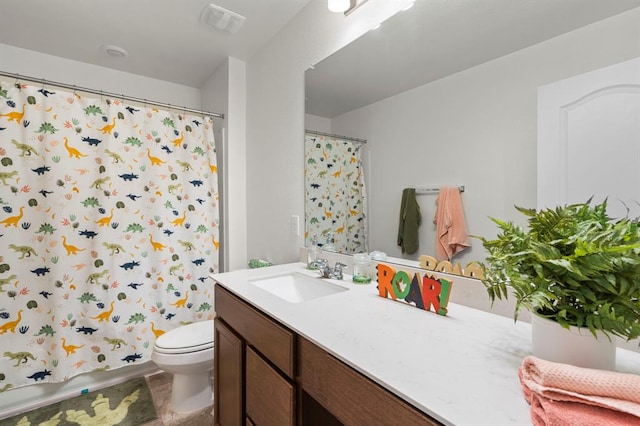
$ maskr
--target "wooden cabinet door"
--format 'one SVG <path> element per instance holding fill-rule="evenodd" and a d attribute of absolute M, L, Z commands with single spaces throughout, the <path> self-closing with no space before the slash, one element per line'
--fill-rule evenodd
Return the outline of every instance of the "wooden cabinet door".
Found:
<path fill-rule="evenodd" d="M 295 424 L 295 391 L 294 386 L 272 367 L 257 353 L 250 347 L 246 348 L 246 416 L 257 426 L 283 426 Z"/>
<path fill-rule="evenodd" d="M 347 426 L 392 425 L 435 426 L 439 423 L 372 381 L 304 338 L 298 336 L 299 378 L 303 391 L 307 393 L 335 417 L 338 421 Z"/>
<path fill-rule="evenodd" d="M 294 333 L 284 327 L 279 323 L 237 297 L 219 285 L 215 285 L 216 312 L 225 322 L 231 328 L 240 335 L 247 344 L 254 347 L 267 359 L 291 379 L 294 379 L 295 367 L 294 363 L 295 357 L 295 338 Z"/>
<path fill-rule="evenodd" d="M 215 318 L 215 356 L 214 363 L 214 417 L 216 425 L 225 426 L 240 426 L 244 423 L 242 394 L 243 380 L 243 354 L 244 346 L 243 341 L 218 318 Z"/>

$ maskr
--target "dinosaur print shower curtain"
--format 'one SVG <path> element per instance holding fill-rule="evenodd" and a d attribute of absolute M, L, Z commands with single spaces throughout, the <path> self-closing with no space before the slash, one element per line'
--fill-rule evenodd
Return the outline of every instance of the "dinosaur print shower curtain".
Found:
<path fill-rule="evenodd" d="M 305 223 L 307 246 L 311 244 L 314 233 L 320 245 L 333 243 L 337 252 L 349 254 L 367 252 L 366 193 L 361 158 L 361 144 L 333 137 L 307 133 L 305 137 Z"/>
<path fill-rule="evenodd" d="M 29 85 L 0 83 L 0 391 L 38 383 L 64 381 L 80 373 L 112 369 L 149 361 L 155 337 L 180 325 L 213 318 L 212 287 L 208 275 L 218 267 L 218 199 L 216 158 L 211 119 L 127 104 L 115 99 L 103 99 Z"/>

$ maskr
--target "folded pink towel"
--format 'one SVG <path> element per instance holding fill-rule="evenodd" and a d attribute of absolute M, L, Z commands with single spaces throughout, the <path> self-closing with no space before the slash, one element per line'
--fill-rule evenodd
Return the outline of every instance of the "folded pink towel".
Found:
<path fill-rule="evenodd" d="M 640 418 L 634 416 L 626 413 L 595 406 L 572 402 L 556 401 L 534 394 L 529 401 L 531 405 L 531 415 L 533 426 L 636 426 L 640 425 Z"/>
<path fill-rule="evenodd" d="M 526 399 L 531 405 L 531 414 L 535 424 L 581 424 L 608 424 L 640 425 L 640 375 L 629 374 L 584 368 L 543 360 L 533 356 L 528 356 L 524 360 L 518 372 Z M 569 417 L 584 417 L 585 422 L 579 423 L 569 422 Z M 588 423 L 587 418 L 591 419 Z"/>

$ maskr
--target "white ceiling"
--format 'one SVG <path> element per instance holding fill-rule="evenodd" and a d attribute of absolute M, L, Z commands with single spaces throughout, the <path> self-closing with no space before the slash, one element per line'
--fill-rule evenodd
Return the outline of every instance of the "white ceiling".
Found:
<path fill-rule="evenodd" d="M 417 0 L 414 7 L 391 18 L 378 29 L 371 31 L 306 72 L 306 113 L 331 118 L 388 97 L 522 49 L 592 23 L 640 6 L 640 0 Z M 638 40 L 638 53 L 640 56 L 640 40 Z"/>
<path fill-rule="evenodd" d="M 267 42 L 311 0 L 81 0 L 3 0 L 0 4 L 0 43 L 128 72 L 199 88 L 223 61 L 229 56 L 246 61 Z M 210 2 L 246 17 L 242 27 L 234 36 L 206 26 L 200 22 L 201 13 Z M 115 45 L 126 49 L 130 55 L 125 58 L 112 58 L 103 52 L 102 45 Z M 0 57 L 0 71 L 3 64 Z"/>
<path fill-rule="evenodd" d="M 0 4 L 0 43 L 198 88 L 228 56 L 247 61 L 310 2 L 322 0 L 3 0 Z M 402 12 L 383 24 L 381 28 L 366 35 L 319 64 L 307 74 L 307 112 L 326 117 L 331 117 L 468 68 L 621 12 L 640 6 L 640 0 L 417 0 L 416 5 L 407 12 Z M 233 36 L 200 23 L 200 14 L 210 2 L 246 17 L 243 27 Z M 127 58 L 111 58 L 102 51 L 105 44 L 117 45 L 130 52 Z M 376 1 L 393 0 L 368 0 L 372 7 Z M 0 57 L 0 70 L 5 70 Z"/>

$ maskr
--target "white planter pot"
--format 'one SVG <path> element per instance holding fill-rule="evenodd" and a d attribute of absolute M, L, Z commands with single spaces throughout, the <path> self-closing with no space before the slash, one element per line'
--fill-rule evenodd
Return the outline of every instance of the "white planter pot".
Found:
<path fill-rule="evenodd" d="M 568 330 L 562 327 L 556 322 L 532 313 L 531 317 L 532 333 L 533 355 L 539 358 L 554 362 L 569 364 L 580 367 L 615 371 L 616 363 L 616 347 L 614 338 L 610 341 L 608 337 L 599 331 L 597 340 L 587 328 L 572 327 Z"/>

